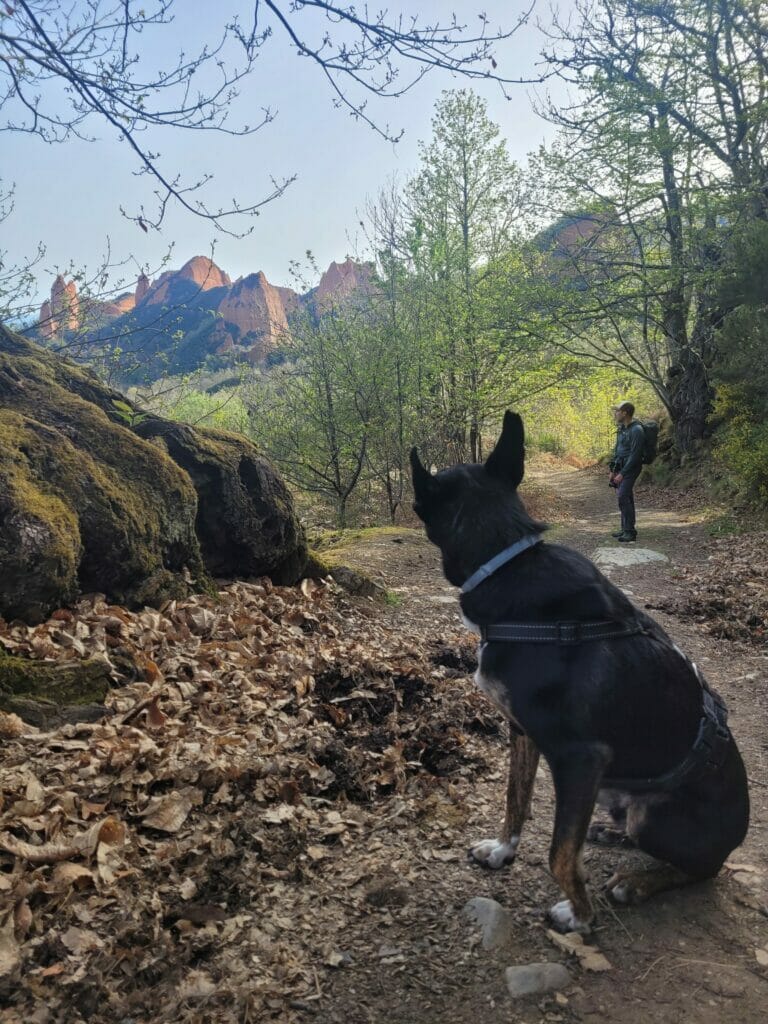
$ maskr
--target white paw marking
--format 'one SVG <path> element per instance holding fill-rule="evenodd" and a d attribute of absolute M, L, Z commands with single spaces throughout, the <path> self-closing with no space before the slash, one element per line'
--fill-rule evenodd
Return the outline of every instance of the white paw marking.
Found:
<path fill-rule="evenodd" d="M 620 904 L 628 904 L 632 902 L 633 894 L 631 887 L 625 883 L 620 883 L 610 888 L 610 894 L 613 900 Z"/>
<path fill-rule="evenodd" d="M 497 870 L 514 861 L 520 837 L 513 836 L 508 843 L 495 839 L 487 839 L 472 847 L 469 852 L 470 858 L 477 863 L 492 870 Z"/>
<path fill-rule="evenodd" d="M 579 919 L 575 914 L 570 900 L 563 900 L 554 905 L 549 912 L 549 916 L 553 924 L 560 930 L 564 932 L 578 932 L 584 934 L 590 932 L 590 922 Z"/>

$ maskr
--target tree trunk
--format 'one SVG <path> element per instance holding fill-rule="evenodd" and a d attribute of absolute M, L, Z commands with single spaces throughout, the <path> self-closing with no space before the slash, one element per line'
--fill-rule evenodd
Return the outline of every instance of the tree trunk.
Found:
<path fill-rule="evenodd" d="M 339 499 L 337 503 L 337 524 L 338 528 L 342 529 L 346 528 L 346 499 Z"/>
<path fill-rule="evenodd" d="M 722 313 L 706 289 L 699 298 L 696 320 L 691 333 L 690 344 L 681 349 L 676 362 L 669 370 L 672 413 L 675 446 L 680 456 L 692 454 L 706 435 L 708 419 L 712 412 L 715 393 L 710 381 L 709 372 L 716 355 L 716 331 L 722 321 Z"/>
<path fill-rule="evenodd" d="M 706 433 L 707 421 L 712 411 L 714 392 L 709 382 L 706 367 L 696 353 L 688 351 L 676 369 L 677 373 L 670 381 L 672 398 L 673 424 L 675 447 L 680 455 L 688 455 L 694 452 Z"/>

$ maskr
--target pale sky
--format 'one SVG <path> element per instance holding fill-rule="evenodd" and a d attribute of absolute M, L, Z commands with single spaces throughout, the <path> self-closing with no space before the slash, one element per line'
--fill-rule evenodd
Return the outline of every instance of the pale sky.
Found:
<path fill-rule="evenodd" d="M 166 130 L 151 140 L 165 170 L 179 169 L 189 181 L 207 170 L 215 175 L 211 197 L 237 197 L 242 203 L 257 200 L 270 190 L 270 177 L 299 176 L 286 193 L 263 209 L 250 236 L 240 240 L 218 235 L 210 225 L 177 208 L 168 213 L 160 231 L 147 234 L 119 214 L 120 204 L 133 211 L 152 197 L 148 178 L 135 176 L 136 160 L 108 125 L 92 120 L 87 127 L 98 140 L 50 146 L 33 137 L 5 133 L 0 158 L 0 179 L 16 184 L 16 210 L 2 226 L 1 248 L 7 250 L 9 264 L 25 259 L 41 241 L 47 250 L 38 275 L 43 294 L 57 271 L 70 263 L 95 269 L 109 242 L 114 259 L 132 258 L 137 269 L 122 272 L 134 281 L 140 267 L 155 268 L 171 242 L 175 246 L 171 266 L 178 267 L 194 254 L 207 254 L 215 241 L 215 261 L 234 278 L 262 269 L 273 284 L 290 284 L 289 263 L 311 249 L 321 268 L 355 250 L 357 226 L 365 201 L 394 173 L 403 181 L 418 168 L 418 141 L 428 141 L 434 104 L 442 90 L 467 86 L 467 80 L 434 71 L 407 96 L 393 100 L 370 99 L 368 111 L 378 121 L 406 134 L 396 146 L 383 140 L 368 127 L 333 106 L 330 89 L 317 68 L 293 54 L 286 39 L 275 35 L 263 49 L 258 68 L 243 84 L 231 116 L 239 123 L 255 120 L 253 111 L 268 104 L 279 112 L 275 120 L 253 136 L 240 138 Z M 551 128 L 532 111 L 530 87 L 510 86 L 511 102 L 504 98 L 497 84 L 479 82 L 471 86 L 488 100 L 490 117 L 500 125 L 512 157 L 520 162 L 552 134 Z M 192 52 L 215 37 L 217 29 L 239 0 L 183 0 L 175 26 L 156 30 L 153 54 L 159 63 L 163 53 Z M 390 10 L 419 13 L 423 21 L 451 9 L 471 26 L 483 9 L 494 25 L 509 25 L 524 6 L 522 0 L 458 1 L 449 6 L 436 0 L 391 0 Z M 534 19 L 495 51 L 500 71 L 515 77 L 533 77 L 543 40 Z M 549 6 L 538 0 L 538 17 L 549 20 Z M 562 0 L 558 8 L 568 10 L 573 0 Z"/>

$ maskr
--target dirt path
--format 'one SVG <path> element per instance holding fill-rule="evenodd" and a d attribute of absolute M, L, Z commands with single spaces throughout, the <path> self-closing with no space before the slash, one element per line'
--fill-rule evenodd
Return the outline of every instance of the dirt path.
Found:
<path fill-rule="evenodd" d="M 504 747 L 491 739 L 482 741 L 489 769 L 479 783 L 458 776 L 434 792 L 416 823 L 400 819 L 395 805 L 365 848 L 355 852 L 366 897 L 349 901 L 343 927 L 333 941 L 348 965 L 335 973 L 317 1012 L 323 1020 L 359 1024 L 445 1024 L 564 1021 L 676 1024 L 758 1024 L 766 1019 L 768 972 L 759 964 L 756 950 L 768 950 L 768 730 L 768 660 L 753 650 L 710 638 L 698 626 L 653 612 L 729 702 L 732 725 L 746 761 L 751 784 L 753 818 L 747 841 L 715 882 L 661 895 L 643 907 L 615 910 L 601 900 L 599 925 L 592 941 L 606 956 L 612 968 L 600 974 L 581 970 L 549 938 L 543 912 L 559 897 L 546 865 L 552 817 L 551 785 L 546 769 L 540 769 L 533 813 L 515 866 L 500 873 L 486 873 L 468 866 L 463 853 L 471 841 L 496 834 L 501 808 L 504 767 Z M 425 641 L 457 630 L 455 593 L 441 577 L 437 555 L 418 532 L 406 530 L 362 545 L 354 552 L 359 567 L 381 578 L 401 602 L 387 613 L 409 628 L 423 628 Z M 679 591 L 679 569 L 704 560 L 705 529 L 676 510 L 644 507 L 641 492 L 638 502 L 639 545 L 665 558 L 637 565 L 604 567 L 607 574 L 640 605 L 652 604 Z M 571 510 L 568 523 L 554 528 L 552 538 L 596 558 L 624 548 L 609 539 L 617 524 L 614 495 L 602 479 L 587 471 L 549 470 L 533 474 Z M 565 962 L 575 978 L 562 995 L 512 1002 L 504 987 L 504 967 L 540 961 Z M 503 949 L 485 950 L 461 911 L 468 899 L 480 896 L 497 900 L 509 913 L 511 926 Z M 589 848 L 584 862 L 596 892 L 621 862 L 636 855 Z"/>

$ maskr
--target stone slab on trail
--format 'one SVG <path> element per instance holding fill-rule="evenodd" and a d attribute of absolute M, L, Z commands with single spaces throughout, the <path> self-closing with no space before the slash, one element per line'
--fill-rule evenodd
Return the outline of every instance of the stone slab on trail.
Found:
<path fill-rule="evenodd" d="M 592 559 L 598 566 L 615 566 L 624 567 L 659 562 L 665 563 L 670 561 L 667 555 L 649 548 L 637 547 L 620 547 L 606 546 L 599 547 L 593 552 Z"/>

